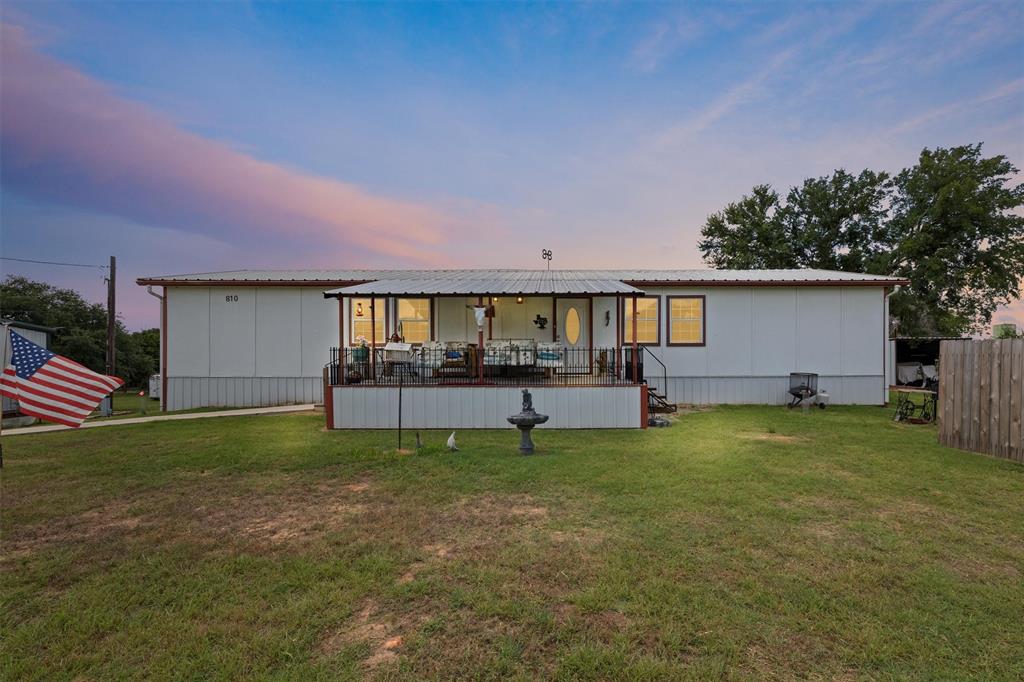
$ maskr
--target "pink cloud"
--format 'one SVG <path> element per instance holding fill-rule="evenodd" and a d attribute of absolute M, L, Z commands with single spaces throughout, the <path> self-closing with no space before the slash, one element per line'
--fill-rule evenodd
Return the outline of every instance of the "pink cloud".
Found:
<path fill-rule="evenodd" d="M 427 205 L 381 197 L 350 183 L 317 176 L 264 161 L 183 129 L 155 110 L 117 95 L 109 86 L 35 49 L 20 26 L 2 25 L 2 78 L 0 82 L 0 137 L 4 151 L 0 165 L 4 185 L 31 196 L 128 218 L 139 222 L 231 240 L 286 237 L 334 248 L 342 246 L 364 254 L 435 264 L 446 261 L 439 248 L 457 232 L 467 229 L 466 222 L 447 211 Z"/>

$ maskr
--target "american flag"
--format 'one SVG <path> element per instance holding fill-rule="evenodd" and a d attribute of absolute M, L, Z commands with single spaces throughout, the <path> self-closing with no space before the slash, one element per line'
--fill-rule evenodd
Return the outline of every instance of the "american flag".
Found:
<path fill-rule="evenodd" d="M 0 379 L 0 394 L 18 401 L 20 413 L 77 428 L 106 395 L 125 383 L 121 379 L 96 373 L 80 364 L 44 349 L 11 330 L 9 334 L 11 347 L 11 357 Z"/>

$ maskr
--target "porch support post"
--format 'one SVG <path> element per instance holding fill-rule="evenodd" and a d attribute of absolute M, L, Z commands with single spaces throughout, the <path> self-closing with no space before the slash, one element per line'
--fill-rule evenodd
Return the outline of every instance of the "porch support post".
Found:
<path fill-rule="evenodd" d="M 631 323 L 632 329 L 632 382 L 635 384 L 638 380 L 638 364 L 637 319 L 637 295 L 633 293 L 632 300 L 632 319 Z"/>
<path fill-rule="evenodd" d="M 376 297 L 371 295 L 369 304 L 371 316 L 371 341 L 369 350 L 370 354 L 370 364 L 373 383 L 377 383 L 376 368 L 376 338 L 375 333 L 376 327 L 375 323 L 376 319 L 375 310 L 375 303 Z"/>
<path fill-rule="evenodd" d="M 622 344 L 624 333 L 622 320 L 622 316 L 624 311 L 624 298 L 620 295 L 616 295 L 616 309 L 615 313 L 616 333 L 615 341 L 616 345 L 616 360 L 615 364 L 616 370 L 616 378 L 621 379 L 623 374 L 622 369 L 622 360 L 623 356 L 622 349 Z"/>
<path fill-rule="evenodd" d="M 477 361 L 478 383 L 483 385 L 484 381 L 484 356 L 483 352 L 484 346 L 484 335 L 482 325 L 478 325 L 478 338 Z M 483 306 L 484 296 L 478 296 L 478 306 Z"/>
<path fill-rule="evenodd" d="M 344 384 L 345 370 L 345 351 L 347 347 L 345 336 L 345 307 L 344 303 L 345 299 L 342 295 L 338 297 L 339 307 L 339 322 L 338 373 L 336 380 L 338 384 Z"/>

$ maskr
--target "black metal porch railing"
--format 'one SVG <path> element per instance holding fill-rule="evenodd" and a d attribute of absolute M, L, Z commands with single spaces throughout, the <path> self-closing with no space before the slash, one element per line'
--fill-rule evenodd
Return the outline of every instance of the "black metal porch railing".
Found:
<path fill-rule="evenodd" d="M 479 352 L 475 344 L 454 344 L 446 347 L 428 346 L 416 347 L 409 351 L 397 351 L 366 347 L 330 348 L 330 362 L 325 366 L 330 385 L 370 386 L 407 385 L 472 385 L 476 384 L 518 386 L 597 386 L 634 384 L 628 348 L 557 348 L 549 346 L 486 345 L 483 352 L 482 375 Z M 643 383 L 642 354 L 640 356 L 636 383 Z"/>

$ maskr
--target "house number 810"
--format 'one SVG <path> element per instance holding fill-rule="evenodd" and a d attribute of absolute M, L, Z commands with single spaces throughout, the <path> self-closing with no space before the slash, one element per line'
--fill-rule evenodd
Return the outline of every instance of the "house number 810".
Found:
<path fill-rule="evenodd" d="M 225 297 L 225 301 L 228 302 L 236 302 L 239 300 L 239 296 L 236 294 L 232 294 L 234 295 L 226 295 Z"/>

